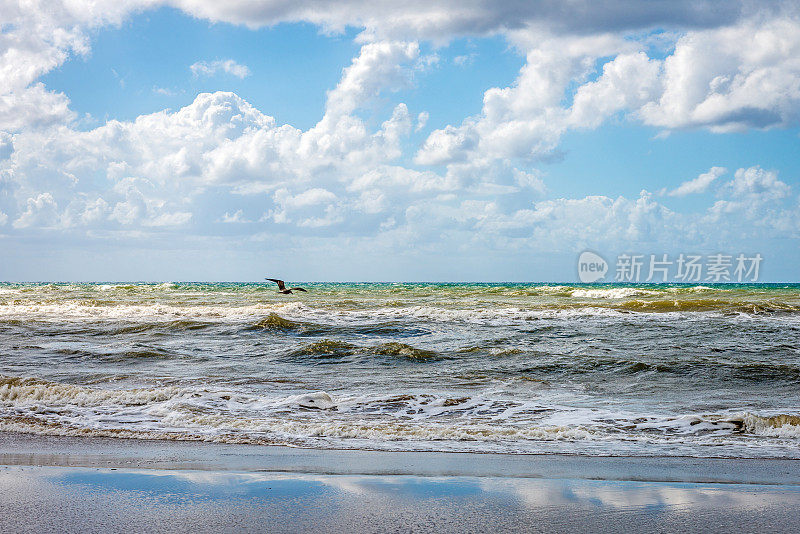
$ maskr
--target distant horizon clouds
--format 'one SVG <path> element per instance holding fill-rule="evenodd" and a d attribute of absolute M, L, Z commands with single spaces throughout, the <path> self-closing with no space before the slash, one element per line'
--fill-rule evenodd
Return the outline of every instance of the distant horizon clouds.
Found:
<path fill-rule="evenodd" d="M 223 4 L 207 1 L 50 2 L 46 7 L 5 0 L 0 17 L 0 245 L 5 251 L 0 280 L 63 279 L 144 279 L 247 280 L 268 267 L 305 280 L 553 280 L 573 274 L 575 259 L 585 249 L 610 257 L 626 252 L 711 254 L 737 252 L 764 255 L 763 281 L 799 281 L 800 245 L 800 6 L 795 2 L 559 2 L 548 0 L 526 4 L 442 1 L 389 4 L 350 0 L 335 3 L 250 1 Z"/>

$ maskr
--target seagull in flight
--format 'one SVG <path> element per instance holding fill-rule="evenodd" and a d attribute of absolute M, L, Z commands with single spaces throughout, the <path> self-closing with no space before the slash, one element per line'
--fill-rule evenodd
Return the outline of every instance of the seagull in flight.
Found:
<path fill-rule="evenodd" d="M 277 283 L 278 287 L 278 292 L 284 294 L 291 294 L 295 291 L 307 292 L 306 290 L 300 287 L 293 287 L 287 289 L 283 280 L 269 278 L 265 278 L 265 280 L 273 281 L 273 282 Z"/>

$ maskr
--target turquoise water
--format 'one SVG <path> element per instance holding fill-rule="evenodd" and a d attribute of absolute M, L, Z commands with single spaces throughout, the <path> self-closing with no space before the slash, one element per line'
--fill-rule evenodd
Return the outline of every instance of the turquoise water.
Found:
<path fill-rule="evenodd" d="M 0 284 L 0 428 L 39 433 L 282 444 L 308 447 L 658 455 L 800 457 L 800 284 L 756 285 L 348 284 L 318 283 L 302 284 L 309 292 L 279 295 L 274 284 Z"/>

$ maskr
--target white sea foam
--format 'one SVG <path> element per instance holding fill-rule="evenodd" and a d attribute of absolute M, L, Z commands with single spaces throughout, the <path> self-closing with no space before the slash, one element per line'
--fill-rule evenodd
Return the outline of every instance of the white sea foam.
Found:
<path fill-rule="evenodd" d="M 0 429 L 55 434 L 142 437 L 165 439 L 196 439 L 226 442 L 273 443 L 318 446 L 324 443 L 359 447 L 534 452 L 540 443 L 559 442 L 592 448 L 603 442 L 606 453 L 638 443 L 645 451 L 657 446 L 682 455 L 688 448 L 706 445 L 731 447 L 742 446 L 740 434 L 759 436 L 766 455 L 777 454 L 800 438 L 800 417 L 791 415 L 721 414 L 713 416 L 692 415 L 669 417 L 571 407 L 558 404 L 559 392 L 542 405 L 543 399 L 524 401 L 500 400 L 490 390 L 479 396 L 452 398 L 432 394 L 356 395 L 334 397 L 322 391 L 282 395 L 266 396 L 229 388 L 193 388 L 170 386 L 119 389 L 80 386 L 32 379 L 31 378 L 0 378 Z"/>
<path fill-rule="evenodd" d="M 575 298 L 604 299 L 619 299 L 637 296 L 649 296 L 659 294 L 656 291 L 639 288 L 614 287 L 612 288 L 582 289 L 576 289 L 571 292 L 571 296 Z"/>
<path fill-rule="evenodd" d="M 0 378 L 0 403 L 4 403 L 17 406 L 34 405 L 42 405 L 50 407 L 70 405 L 83 407 L 94 406 L 121 405 L 125 406 L 146 405 L 168 400 L 184 392 L 179 388 L 170 386 L 155 388 L 125 389 L 105 389 L 25 379 Z"/>
<path fill-rule="evenodd" d="M 127 304 L 99 305 L 93 301 L 72 300 L 54 303 L 13 303 L 0 305 L 0 317 L 8 319 L 22 319 L 31 318 L 56 321 L 69 320 L 147 320 L 214 319 L 228 319 L 239 320 L 260 318 L 271 313 L 301 313 L 308 308 L 304 304 L 296 302 L 255 304 L 234 306 L 216 305 L 175 305 L 158 303 L 148 304 Z"/>

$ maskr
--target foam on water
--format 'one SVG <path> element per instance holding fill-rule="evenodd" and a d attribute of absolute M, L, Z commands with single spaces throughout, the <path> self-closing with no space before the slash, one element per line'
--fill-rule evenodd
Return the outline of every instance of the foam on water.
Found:
<path fill-rule="evenodd" d="M 602 443 L 609 453 L 682 453 L 689 447 L 712 447 L 706 454 L 721 456 L 722 447 L 741 447 L 741 436 L 751 435 L 760 439 L 757 445 L 765 454 L 800 457 L 795 442 L 800 436 L 800 415 L 715 414 L 665 417 L 577 408 L 555 404 L 542 404 L 543 399 L 522 402 L 499 399 L 490 393 L 481 397 L 450 398 L 434 394 L 354 395 L 334 396 L 324 391 L 282 396 L 260 396 L 240 390 L 217 388 L 202 389 L 174 387 L 122 389 L 77 386 L 24 378 L 0 378 L 0 405 L 3 409 L 0 429 L 50 434 L 143 437 L 154 439 L 193 439 L 223 442 L 404 449 L 481 450 L 481 443 L 493 451 L 516 452 L 537 452 L 542 442 L 568 443 L 570 451 L 596 450 Z"/>
<path fill-rule="evenodd" d="M 619 299 L 636 296 L 649 296 L 658 294 L 658 291 L 647 290 L 639 288 L 633 288 L 619 287 L 617 288 L 587 289 L 576 289 L 570 292 L 570 296 L 576 298 L 603 299 Z"/>

